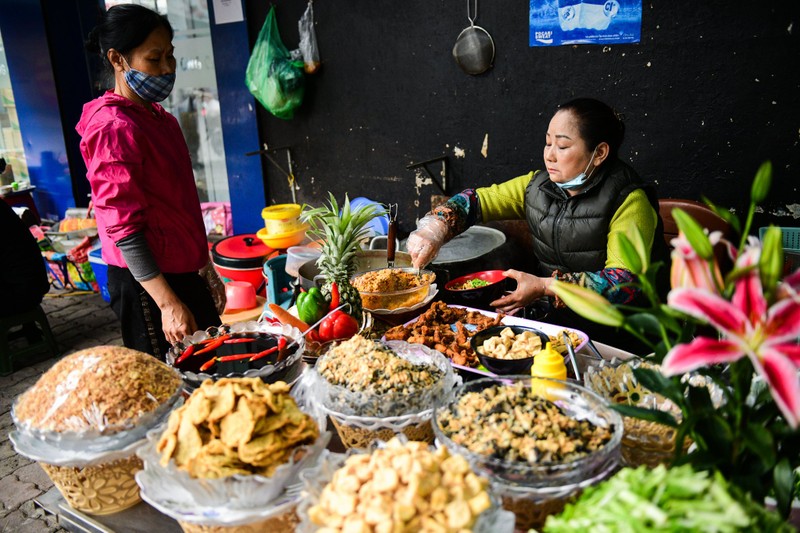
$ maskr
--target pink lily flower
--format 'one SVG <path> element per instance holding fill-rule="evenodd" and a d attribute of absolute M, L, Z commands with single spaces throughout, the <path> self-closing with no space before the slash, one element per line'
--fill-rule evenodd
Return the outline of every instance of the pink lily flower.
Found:
<path fill-rule="evenodd" d="M 692 342 L 675 346 L 668 353 L 662 363 L 662 371 L 666 376 L 685 373 L 706 365 L 734 362 L 745 356 L 749 357 L 757 373 L 763 377 L 769 385 L 772 396 L 790 426 L 797 429 L 800 420 L 800 377 L 797 370 L 800 365 L 800 345 L 796 342 L 800 331 L 800 298 L 785 298 L 768 307 L 757 270 L 753 269 L 737 281 L 732 301 L 698 288 L 673 288 L 668 297 L 668 305 L 689 315 L 708 322 L 723 334 L 723 338 L 696 337 Z M 738 266 L 745 267 L 758 265 L 759 248 L 749 248 L 737 260 Z"/>
<path fill-rule="evenodd" d="M 723 284 L 721 272 L 716 260 L 710 262 L 700 258 L 682 232 L 678 236 L 670 241 L 673 247 L 671 255 L 672 262 L 670 278 L 672 288 L 693 288 L 702 289 L 717 295 Z M 720 242 L 722 235 L 720 231 L 709 233 L 709 239 L 713 247 Z"/>

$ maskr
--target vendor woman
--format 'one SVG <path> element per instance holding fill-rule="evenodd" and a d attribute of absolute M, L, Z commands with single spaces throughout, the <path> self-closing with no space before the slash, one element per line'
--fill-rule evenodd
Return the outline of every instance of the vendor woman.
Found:
<path fill-rule="evenodd" d="M 627 284 L 636 279 L 620 253 L 619 235 L 629 233 L 633 226 L 638 227 L 651 251 L 651 260 L 668 262 L 669 258 L 655 194 L 629 165 L 619 159 L 618 155 L 624 136 L 624 124 L 609 106 L 595 99 L 579 98 L 559 106 L 549 123 L 545 137 L 544 170 L 534 171 L 499 184 L 463 191 L 421 219 L 416 230 L 409 237 L 407 246 L 415 267 L 421 267 L 432 261 L 443 244 L 475 223 L 497 220 L 526 219 L 532 235 L 532 250 L 539 262 L 535 274 L 510 269 L 504 273 L 518 282 L 516 289 L 491 303 L 497 310 L 509 313 L 531 306 L 545 296 L 562 308 L 549 287 L 553 279 L 579 284 L 600 293 L 613 303 L 635 305 L 641 297 L 637 289 Z M 567 311 L 549 310 L 545 320 L 586 330 L 597 329 Z M 668 276 L 668 263 L 659 272 Z M 543 318 L 541 312 L 532 317 Z"/>

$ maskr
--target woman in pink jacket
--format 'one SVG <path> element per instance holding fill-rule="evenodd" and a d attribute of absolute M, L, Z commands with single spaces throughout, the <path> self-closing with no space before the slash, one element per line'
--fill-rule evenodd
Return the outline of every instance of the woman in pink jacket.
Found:
<path fill-rule="evenodd" d="M 102 96 L 86 104 L 76 129 L 82 138 L 80 148 L 87 167 L 104 259 L 109 266 L 108 281 L 112 307 L 122 323 L 123 342 L 126 346 L 164 358 L 168 346 L 194 331 L 221 324 L 208 285 L 197 272 L 208 264 L 207 242 L 188 149 L 176 119 L 159 105 L 171 92 L 175 79 L 176 63 L 172 42 L 173 30 L 166 17 L 139 5 L 120 5 L 110 8 L 89 36 L 86 49 L 99 53 L 108 72 L 113 75 L 114 87 Z"/>

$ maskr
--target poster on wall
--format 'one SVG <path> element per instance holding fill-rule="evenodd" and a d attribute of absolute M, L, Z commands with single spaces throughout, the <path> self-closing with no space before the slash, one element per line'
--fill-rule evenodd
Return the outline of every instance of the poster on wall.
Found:
<path fill-rule="evenodd" d="M 529 46 L 552 46 L 582 44 L 619 44 L 636 43 L 640 42 L 642 11 L 642 0 L 530 0 L 529 21 Z"/>

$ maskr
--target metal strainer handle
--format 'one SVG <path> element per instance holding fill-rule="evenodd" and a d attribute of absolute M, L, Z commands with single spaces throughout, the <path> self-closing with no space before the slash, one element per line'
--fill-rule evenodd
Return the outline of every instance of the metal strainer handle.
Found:
<path fill-rule="evenodd" d="M 471 26 L 474 26 L 474 20 L 477 19 L 478 11 L 478 0 L 473 0 L 474 2 L 474 9 L 475 13 L 474 16 L 471 16 L 471 0 L 467 0 L 467 7 L 468 19 L 470 22 Z"/>

